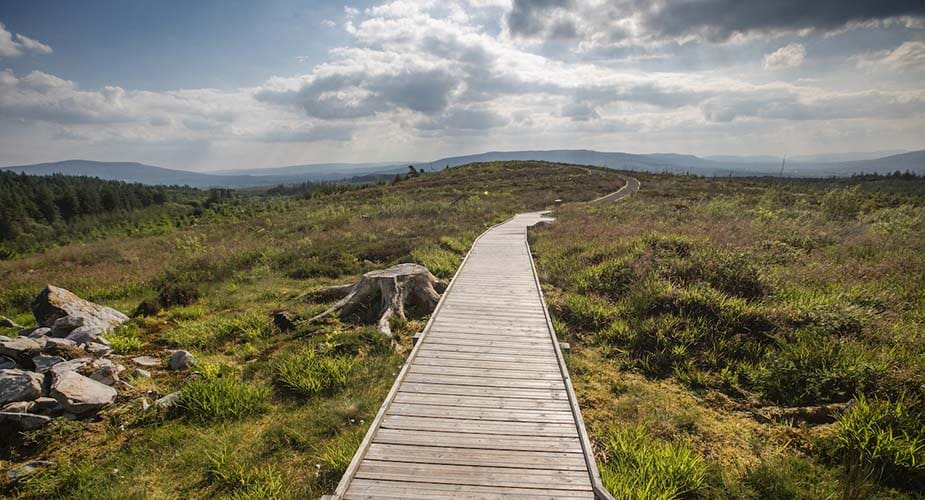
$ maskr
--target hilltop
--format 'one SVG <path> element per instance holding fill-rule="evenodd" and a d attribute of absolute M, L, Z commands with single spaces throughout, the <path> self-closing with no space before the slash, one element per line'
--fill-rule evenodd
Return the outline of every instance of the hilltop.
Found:
<path fill-rule="evenodd" d="M 472 163 L 502 161 L 541 161 L 598 166 L 626 170 L 656 173 L 688 173 L 710 177 L 723 176 L 780 176 L 781 159 L 768 157 L 715 156 L 703 158 L 693 155 L 672 153 L 638 154 L 584 150 L 527 150 L 523 151 L 498 151 L 451 157 L 421 162 L 326 163 L 260 168 L 226 169 L 210 172 L 194 172 L 160 167 L 131 162 L 102 162 L 75 160 L 0 168 L 35 175 L 63 174 L 97 177 L 104 179 L 148 184 L 183 185 L 194 187 L 249 187 L 311 182 L 345 181 L 362 183 L 407 172 L 409 163 L 419 169 L 431 172 Z M 889 174 L 897 170 L 925 174 L 925 150 L 872 158 L 872 152 L 797 158 L 787 162 L 784 175 L 788 177 L 820 177 L 847 176 L 863 173 Z"/>

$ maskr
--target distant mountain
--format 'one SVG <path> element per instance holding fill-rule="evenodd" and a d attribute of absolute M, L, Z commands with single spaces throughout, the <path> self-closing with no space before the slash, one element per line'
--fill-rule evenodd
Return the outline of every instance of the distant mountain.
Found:
<path fill-rule="evenodd" d="M 925 149 L 906 153 L 893 155 L 874 159 L 858 161 L 824 163 L 816 165 L 823 167 L 834 175 L 848 175 L 860 173 L 874 173 L 883 174 L 892 173 L 898 170 L 905 172 L 907 170 L 920 174 L 925 174 Z"/>
<path fill-rule="evenodd" d="M 713 161 L 691 155 L 675 154 L 635 154 L 615 152 L 601 152 L 590 150 L 550 150 L 541 151 L 490 152 L 472 155 L 445 158 L 431 162 L 415 164 L 416 167 L 429 171 L 476 162 L 514 160 L 536 160 L 608 167 L 618 169 L 681 173 L 688 172 L 700 175 L 727 175 L 732 171 L 737 175 L 763 175 L 771 173 L 773 169 L 761 170 L 749 164 L 730 165 L 722 162 Z"/>
<path fill-rule="evenodd" d="M 308 164 L 277 167 L 231 170 L 221 170 L 210 172 L 214 174 L 227 175 L 274 176 L 299 176 L 319 180 L 338 180 L 357 175 L 364 175 L 383 170 L 395 170 L 398 165 L 404 165 L 405 169 L 409 163 L 403 162 L 380 162 L 376 163 L 330 163 Z"/>
<path fill-rule="evenodd" d="M 184 185 L 201 188 L 216 187 L 241 187 L 259 185 L 259 178 L 239 175 L 213 175 L 159 167 L 132 162 L 101 162 L 82 160 L 68 160 L 64 161 L 20 166 L 3 167 L 2 170 L 14 171 L 34 175 L 46 175 L 59 174 L 94 177 L 106 180 L 115 180 L 153 185 Z"/>
<path fill-rule="evenodd" d="M 348 180 L 352 182 L 381 180 L 385 176 L 406 172 L 409 164 L 405 162 L 308 164 L 269 168 L 199 173 L 128 162 L 100 162 L 81 160 L 68 160 L 60 162 L 7 167 L 1 169 L 36 175 L 62 174 L 87 176 L 147 184 L 184 185 L 203 188 L 212 187 L 251 187 L 306 182 Z M 706 158 L 680 154 L 636 154 L 587 150 L 524 151 L 490 152 L 471 155 L 449 157 L 429 162 L 411 162 L 416 168 L 431 171 L 477 162 L 516 160 L 536 160 L 609 167 L 618 169 L 656 172 L 689 173 L 707 176 L 776 176 L 780 174 L 780 159 L 766 156 L 737 157 L 733 156 L 717 156 Z M 858 173 L 891 173 L 898 170 L 925 174 L 925 150 L 868 159 L 822 162 L 791 160 L 786 161 L 784 175 L 791 177 L 816 177 L 845 176 Z M 864 153 L 849 153 L 847 157 L 864 157 Z"/>

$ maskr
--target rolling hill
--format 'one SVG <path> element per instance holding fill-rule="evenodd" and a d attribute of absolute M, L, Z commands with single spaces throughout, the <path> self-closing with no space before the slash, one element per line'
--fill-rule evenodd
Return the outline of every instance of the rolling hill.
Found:
<path fill-rule="evenodd" d="M 67 174 L 147 184 L 184 185 L 195 187 L 249 187 L 296 183 L 347 180 L 353 178 L 369 180 L 406 172 L 409 162 L 347 163 L 323 163 L 237 170 L 225 170 L 205 173 L 165 168 L 131 162 L 101 162 L 82 160 L 68 160 L 59 162 L 7 167 L 0 168 L 35 175 Z M 427 162 L 411 162 L 418 169 L 433 171 L 478 162 L 518 160 L 532 160 L 600 166 L 621 169 L 653 172 L 690 173 L 705 176 L 776 176 L 780 174 L 780 159 L 764 156 L 716 156 L 705 158 L 692 155 L 664 153 L 656 154 L 638 154 L 584 150 L 528 150 L 524 151 L 499 151 L 443 158 Z M 787 161 L 784 175 L 790 177 L 818 177 L 847 176 L 863 172 L 885 174 L 900 170 L 925 174 L 925 149 L 877 158 L 833 161 L 820 161 L 836 157 L 851 158 L 867 158 L 869 153 L 847 153 L 843 155 L 822 155 L 814 157 L 798 157 L 797 161 Z"/>

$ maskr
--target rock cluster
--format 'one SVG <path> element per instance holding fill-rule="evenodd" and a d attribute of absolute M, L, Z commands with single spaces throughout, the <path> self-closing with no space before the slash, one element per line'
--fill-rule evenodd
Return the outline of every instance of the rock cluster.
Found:
<path fill-rule="evenodd" d="M 0 336 L 0 422 L 4 425 L 13 425 L 25 430 L 34 429 L 48 423 L 53 417 L 90 415 L 113 401 L 118 393 L 112 386 L 119 382 L 119 375 L 126 369 L 108 357 L 112 351 L 103 335 L 128 320 L 127 316 L 113 309 L 89 302 L 64 289 L 49 285 L 33 300 L 32 309 L 39 327 L 20 331 L 19 336 L 14 338 Z"/>

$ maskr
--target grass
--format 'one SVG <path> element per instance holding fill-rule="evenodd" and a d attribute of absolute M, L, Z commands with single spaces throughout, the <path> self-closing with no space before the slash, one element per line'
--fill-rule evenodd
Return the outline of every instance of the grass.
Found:
<path fill-rule="evenodd" d="M 601 476 L 605 487 L 617 498 L 632 499 L 654 499 L 665 500 L 693 496 L 704 489 L 707 467 L 704 460 L 684 444 L 665 442 L 653 438 L 644 427 L 638 426 L 618 427 L 609 430 L 601 442 L 606 462 L 602 465 Z"/>
<path fill-rule="evenodd" d="M 551 207 L 555 199 L 584 200 L 618 189 L 622 182 L 613 172 L 536 162 L 503 162 L 454 168 L 389 185 L 368 186 L 339 193 L 276 197 L 246 196 L 205 210 L 198 217 L 161 224 L 162 229 L 125 234 L 123 225 L 91 238 L 0 263 L 0 314 L 29 323 L 31 298 L 48 282 L 64 287 L 85 298 L 131 313 L 143 302 L 153 307 L 108 337 L 130 356 L 145 354 L 166 358 L 165 349 L 186 349 L 195 352 L 203 378 L 184 383 L 187 374 L 153 368 L 153 377 L 121 391 L 117 403 L 100 413 L 98 421 L 62 421 L 12 440 L 0 441 L 2 467 L 42 458 L 64 464 L 17 488 L 0 483 L 0 495 L 13 498 L 194 498 L 217 497 L 262 498 L 316 498 L 332 491 L 383 400 L 426 317 L 414 316 L 394 327 L 398 349 L 361 318 L 328 318 L 315 324 L 304 321 L 330 305 L 330 299 L 311 293 L 327 285 L 353 282 L 364 272 L 419 259 L 443 277 L 451 276 L 474 238 L 488 227 L 521 211 Z M 179 390 L 183 392 L 181 411 L 165 416 L 142 411 L 142 402 Z M 296 320 L 294 331 L 282 332 L 272 326 L 272 313 L 285 310 Z"/>
<path fill-rule="evenodd" d="M 306 348 L 290 355 L 281 357 L 276 363 L 274 369 L 274 382 L 283 389 L 299 395 L 311 397 L 316 395 L 333 391 L 342 387 L 348 383 L 350 374 L 356 362 L 355 358 L 348 356 L 339 356 L 321 355 L 311 348 Z"/>
<path fill-rule="evenodd" d="M 236 378 L 233 373 L 224 370 L 216 374 L 208 374 L 186 384 L 181 390 L 177 405 L 186 417 L 199 422 L 209 423 L 240 419 L 261 413 L 266 410 L 266 405 L 269 393 L 267 388 L 249 384 Z"/>
<path fill-rule="evenodd" d="M 920 333 L 925 322 L 925 181 L 862 179 L 775 182 L 640 174 L 644 189 L 629 199 L 610 205 L 565 205 L 556 211 L 557 224 L 531 232 L 531 244 L 557 330 L 573 348 L 568 363 L 590 432 L 601 449 L 602 474 L 608 466 L 606 448 L 613 425 L 644 426 L 651 442 L 683 443 L 710 466 L 702 489 L 690 496 L 751 498 L 812 497 L 822 498 L 913 497 L 922 489 L 921 476 L 909 464 L 921 462 L 919 447 L 925 436 L 922 426 L 909 424 L 925 400 L 925 340 Z M 834 405 L 823 421 L 769 420 L 756 417 L 769 409 Z M 665 400 L 666 392 L 686 405 Z"/>

